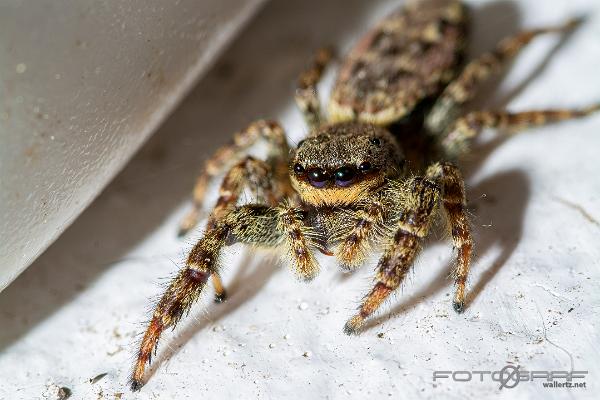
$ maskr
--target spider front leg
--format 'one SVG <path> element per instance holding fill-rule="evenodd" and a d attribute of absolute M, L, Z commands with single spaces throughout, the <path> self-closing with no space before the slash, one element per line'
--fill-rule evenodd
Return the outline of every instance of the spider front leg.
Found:
<path fill-rule="evenodd" d="M 381 195 L 376 195 L 367 199 L 359 210 L 350 214 L 351 222 L 348 227 L 350 229 L 342 229 L 342 237 L 341 242 L 336 251 L 336 256 L 340 264 L 344 269 L 351 270 L 361 265 L 370 251 L 374 240 L 382 235 L 385 229 L 384 223 L 386 206 Z"/>
<path fill-rule="evenodd" d="M 322 112 L 317 90 L 317 84 L 321 78 L 324 70 L 331 59 L 332 55 L 331 49 L 327 48 L 322 48 L 317 53 L 310 67 L 299 75 L 295 97 L 296 103 L 303 115 L 306 123 L 311 130 L 321 125 L 323 121 Z"/>
<path fill-rule="evenodd" d="M 319 269 L 313 254 L 313 240 L 317 235 L 303 223 L 305 216 L 303 210 L 284 205 L 273 207 L 262 205 L 245 205 L 232 210 L 210 228 L 192 249 L 183 268 L 172 281 L 156 306 L 151 320 L 142 339 L 131 379 L 131 387 L 135 392 L 141 388 L 146 365 L 150 363 L 152 355 L 156 350 L 161 334 L 165 329 L 174 328 L 184 315 L 188 313 L 193 303 L 198 299 L 210 276 L 216 277 L 219 283 L 218 275 L 222 250 L 225 246 L 235 243 L 243 243 L 266 247 L 284 247 L 292 261 L 296 272 L 302 279 L 313 279 Z"/>
<path fill-rule="evenodd" d="M 276 179 L 283 181 L 287 171 L 287 160 L 289 148 L 283 129 L 277 122 L 261 120 L 252 123 L 243 130 L 235 134 L 232 142 L 220 148 L 205 162 L 203 170 L 197 179 L 193 192 L 193 208 L 184 219 L 180 225 L 179 236 L 183 236 L 198 223 L 207 187 L 212 179 L 243 157 L 243 153 L 260 139 L 264 140 L 269 144 L 267 162 L 272 169 Z"/>
<path fill-rule="evenodd" d="M 357 333 L 364 321 L 376 311 L 383 302 L 402 282 L 418 253 L 420 244 L 427 234 L 436 212 L 436 208 L 440 199 L 448 217 L 454 246 L 457 250 L 457 261 L 453 271 L 456 287 L 456 292 L 452 307 L 459 313 L 464 310 L 466 280 L 469 272 L 472 250 L 472 241 L 466 211 L 466 198 L 463 180 L 457 167 L 450 163 L 436 163 L 428 168 L 425 178 L 415 178 L 406 186 L 392 187 L 388 193 L 395 198 L 405 198 L 397 206 L 402 207 L 407 204 L 413 206 L 407 210 L 396 210 L 400 215 L 396 232 L 391 243 L 378 263 L 375 286 L 364 299 L 357 314 L 346 323 L 344 330 L 348 335 Z"/>
<path fill-rule="evenodd" d="M 345 323 L 344 332 L 348 334 L 356 334 L 363 325 L 365 320 L 374 313 L 388 296 L 401 284 L 410 268 L 419 250 L 420 244 L 427 234 L 435 213 L 441 191 L 439 186 L 433 181 L 422 178 L 414 178 L 408 186 L 409 191 L 406 196 L 399 192 L 397 197 L 407 197 L 405 204 L 398 204 L 399 208 L 404 207 L 408 204 L 411 208 L 404 210 L 395 210 L 401 215 L 396 225 L 396 233 L 378 263 L 374 287 L 363 300 L 358 313 Z"/>
<path fill-rule="evenodd" d="M 442 190 L 442 204 L 448 218 L 453 245 L 457 252 L 457 259 L 453 272 L 456 288 L 455 296 L 453 302 L 453 307 L 456 312 L 461 313 L 464 309 L 466 281 L 469 273 L 472 253 L 473 242 L 471 237 L 469 221 L 468 222 L 466 207 L 466 194 L 463 180 L 458 168 L 450 163 L 447 162 L 443 163 L 436 163 L 427 168 L 426 177 L 438 183 Z"/>
<path fill-rule="evenodd" d="M 207 229 L 212 229 L 219 220 L 221 219 L 236 206 L 240 195 L 244 187 L 248 187 L 257 200 L 273 207 L 284 198 L 285 192 L 281 189 L 286 186 L 287 181 L 281 182 L 276 180 L 271 165 L 264 161 L 248 156 L 231 168 L 223 179 L 219 192 L 219 197 L 214 208 L 210 215 L 207 225 Z M 212 279 L 215 290 L 215 302 L 219 303 L 226 300 L 226 291 L 217 272 L 212 274 Z"/>

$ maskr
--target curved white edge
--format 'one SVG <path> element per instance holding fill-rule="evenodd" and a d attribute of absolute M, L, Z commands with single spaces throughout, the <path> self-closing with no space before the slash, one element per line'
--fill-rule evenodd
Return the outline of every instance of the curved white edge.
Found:
<path fill-rule="evenodd" d="M 265 0 L 237 0 L 196 2 L 189 0 L 176 1 L 167 7 L 160 1 L 115 3 L 107 8 L 88 0 L 69 5 L 62 1 L 38 5 L 14 0 L 0 4 L 0 138 L 0 282 L 0 292 L 37 258 L 75 219 L 114 177 L 181 100 L 227 44 L 254 14 Z"/>

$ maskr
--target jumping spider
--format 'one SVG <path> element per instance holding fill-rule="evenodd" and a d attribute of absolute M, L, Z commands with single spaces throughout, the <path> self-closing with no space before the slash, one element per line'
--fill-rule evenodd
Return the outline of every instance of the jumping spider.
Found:
<path fill-rule="evenodd" d="M 142 387 L 144 371 L 163 331 L 176 325 L 197 299 L 211 277 L 215 288 L 217 301 L 225 300 L 225 290 L 219 276 L 221 254 L 224 247 L 235 243 L 284 248 L 297 276 L 306 281 L 313 280 L 320 270 L 313 251 L 335 256 L 344 269 L 353 269 L 361 265 L 367 256 L 380 247 L 384 252 L 378 263 L 374 287 L 365 297 L 356 314 L 347 321 L 344 330 L 347 334 L 357 333 L 365 321 L 402 282 L 412 264 L 441 204 L 447 219 L 457 259 L 453 273 L 456 289 L 452 307 L 462 313 L 473 245 L 467 216 L 464 182 L 453 161 L 467 150 L 469 143 L 484 128 L 514 129 L 584 116 L 600 109 L 598 105 L 579 110 L 545 110 L 511 113 L 504 111 L 461 112 L 473 97 L 479 84 L 497 71 L 535 37 L 541 34 L 566 32 L 576 26 L 576 20 L 562 26 L 526 31 L 502 40 L 494 50 L 462 65 L 467 33 L 467 8 L 458 0 L 424 0 L 411 3 L 384 19 L 359 42 L 343 63 L 331 95 L 327 119 L 321 113 L 316 86 L 331 55 L 325 49 L 318 53 L 312 66 L 300 76 L 295 99 L 310 129 L 310 135 L 290 150 L 284 131 L 276 122 L 258 121 L 236 134 L 232 143 L 220 149 L 208 161 L 194 188 L 194 207 L 181 226 L 182 234 L 195 227 L 209 180 L 230 166 L 220 187 L 220 196 L 209 218 L 204 235 L 192 249 L 185 264 L 159 301 L 141 343 L 132 378 L 132 390 Z M 409 170 L 403 142 L 411 133 L 423 139 L 419 155 L 431 165 L 420 170 Z M 242 153 L 260 139 L 267 142 L 269 150 L 265 161 Z M 243 188 L 250 189 L 260 202 L 237 205 Z"/>

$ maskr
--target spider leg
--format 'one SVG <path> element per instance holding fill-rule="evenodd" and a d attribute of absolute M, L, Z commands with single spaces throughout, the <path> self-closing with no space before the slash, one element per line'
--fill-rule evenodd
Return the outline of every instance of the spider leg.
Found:
<path fill-rule="evenodd" d="M 243 243 L 266 247 L 284 247 L 292 260 L 297 273 L 304 279 L 314 277 L 319 268 L 312 253 L 312 239 L 315 235 L 303 224 L 304 214 L 303 210 L 284 205 L 275 207 L 253 204 L 239 207 L 228 213 L 211 228 L 207 230 L 191 251 L 184 266 L 173 279 L 156 306 L 151 320 L 142 339 L 131 379 L 131 388 L 135 391 L 139 390 L 143 384 L 143 378 L 146 365 L 150 363 L 152 355 L 156 350 L 160 336 L 165 329 L 174 328 L 184 315 L 188 313 L 193 303 L 198 299 L 210 276 L 212 276 L 219 292 L 220 281 L 218 275 L 222 250 L 226 246 L 235 243 Z"/>
<path fill-rule="evenodd" d="M 385 211 L 386 207 L 381 198 L 369 198 L 364 207 L 352 213 L 352 224 L 348 232 L 343 230 L 343 238 L 336 251 L 336 256 L 342 267 L 346 269 L 351 270 L 357 267 L 363 263 L 366 257 L 370 252 L 373 240 L 380 235 L 385 228 L 384 223 Z"/>
<path fill-rule="evenodd" d="M 287 160 L 289 149 L 285 134 L 282 128 L 277 122 L 260 120 L 252 123 L 243 130 L 235 134 L 231 143 L 220 148 L 206 161 L 202 172 L 197 179 L 193 191 L 193 208 L 183 220 L 180 225 L 179 236 L 183 236 L 196 225 L 200 217 L 200 211 L 202 207 L 207 187 L 212 179 L 241 158 L 243 153 L 260 139 L 265 140 L 269 145 L 267 161 L 272 167 L 276 178 L 282 178 L 287 172 Z"/>
<path fill-rule="evenodd" d="M 465 290 L 466 282 L 470 268 L 473 243 L 471 236 L 469 223 L 466 211 L 466 196 L 464 184 L 461 174 L 458 168 L 452 164 L 447 163 L 436 163 L 427 168 L 426 177 L 438 183 L 442 189 L 442 201 L 443 207 L 447 215 L 454 247 L 457 251 L 457 260 L 453 272 L 456 288 L 453 304 L 455 311 L 460 313 L 464 310 Z"/>
<path fill-rule="evenodd" d="M 224 302 L 227 298 L 227 293 L 222 281 L 222 280 L 218 272 L 213 272 L 211 276 L 215 290 L 215 296 L 214 300 L 217 304 L 218 303 Z"/>
<path fill-rule="evenodd" d="M 441 146 L 447 158 L 453 159 L 467 151 L 469 143 L 485 128 L 499 128 L 511 131 L 517 131 L 529 127 L 576 118 L 584 117 L 600 110 L 600 104 L 585 108 L 570 110 L 565 109 L 528 111 L 513 113 L 502 111 L 478 111 L 469 113 L 463 117 L 459 118 L 441 138 Z"/>
<path fill-rule="evenodd" d="M 241 193 L 244 187 L 248 187 L 256 199 L 261 203 L 272 206 L 276 206 L 279 202 L 283 200 L 285 193 L 282 189 L 283 184 L 274 179 L 271 166 L 267 162 L 256 159 L 250 156 L 246 156 L 245 158 L 230 169 L 223 179 L 219 192 L 219 197 L 207 223 L 207 229 L 213 228 L 219 220 L 223 218 L 229 212 L 236 207 Z M 223 302 L 226 298 L 226 292 L 217 274 L 213 274 L 213 281 L 215 288 L 215 302 Z"/>
<path fill-rule="evenodd" d="M 420 244 L 427 234 L 433 219 L 440 195 L 440 187 L 433 181 L 423 178 L 414 178 L 411 184 L 409 203 L 412 207 L 402 213 L 396 225 L 396 233 L 378 263 L 374 287 L 364 298 L 357 314 L 346 322 L 344 329 L 345 334 L 356 334 L 366 319 L 374 313 L 388 296 L 401 284 L 410 268 L 419 250 Z"/>
<path fill-rule="evenodd" d="M 275 205 L 282 199 L 283 195 L 277 186 L 276 182 L 274 182 L 270 167 L 265 161 L 260 160 L 247 156 L 228 171 L 223 180 L 219 190 L 219 197 L 208 221 L 207 227 L 210 228 L 228 212 L 236 206 L 242 191 L 245 186 L 249 188 L 254 196 L 261 202 L 270 205 Z"/>
<path fill-rule="evenodd" d="M 297 105 L 304 117 L 306 123 L 311 130 L 321 125 L 323 121 L 322 112 L 317 90 L 317 83 L 321 78 L 324 70 L 332 57 L 332 53 L 330 49 L 326 48 L 322 48 L 317 53 L 312 63 L 308 69 L 302 72 L 298 79 L 295 100 Z"/>
<path fill-rule="evenodd" d="M 515 57 L 519 52 L 536 37 L 543 34 L 568 32 L 576 27 L 582 20 L 574 18 L 563 25 L 525 31 L 503 39 L 493 51 L 487 52 L 467 64 L 457 78 L 448 85 L 434 105 L 425 122 L 427 127 L 432 134 L 442 134 L 454 120 L 460 116 L 460 107 L 473 98 L 477 90 L 477 86 L 495 73 L 499 72 L 504 64 Z"/>

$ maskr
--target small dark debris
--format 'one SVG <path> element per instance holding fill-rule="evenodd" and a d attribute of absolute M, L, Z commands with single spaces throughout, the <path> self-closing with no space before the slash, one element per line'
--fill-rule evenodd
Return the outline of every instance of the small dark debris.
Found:
<path fill-rule="evenodd" d="M 380 333 L 378 333 L 377 336 L 379 338 L 383 338 L 384 337 L 384 333 L 382 332 Z"/>
<path fill-rule="evenodd" d="M 90 383 L 93 384 L 97 383 L 99 381 L 104 378 L 107 374 L 108 373 L 102 373 L 90 379 Z"/>
<path fill-rule="evenodd" d="M 568 311 L 569 313 L 573 311 L 574 309 L 572 306 Z"/>
<path fill-rule="evenodd" d="M 57 394 L 58 396 L 58 400 L 65 400 L 72 396 L 72 390 L 66 387 L 60 387 Z"/>

